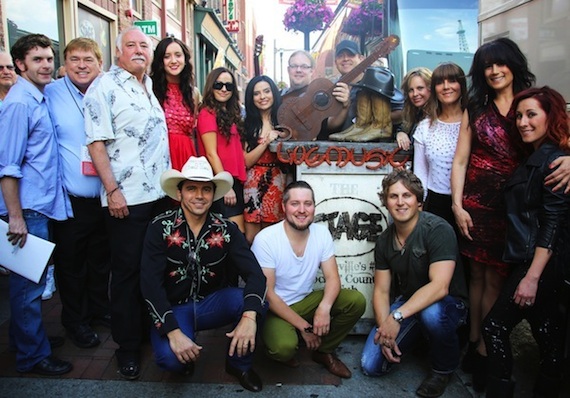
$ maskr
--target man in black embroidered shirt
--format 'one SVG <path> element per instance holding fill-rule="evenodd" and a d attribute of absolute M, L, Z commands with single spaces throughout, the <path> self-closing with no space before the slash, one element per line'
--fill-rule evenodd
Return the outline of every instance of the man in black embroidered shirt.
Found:
<path fill-rule="evenodd" d="M 161 177 L 161 186 L 168 196 L 180 202 L 180 206 L 157 217 L 150 224 L 145 237 L 141 268 L 141 288 L 155 326 L 151 330 L 151 340 L 157 363 L 161 368 L 172 371 L 191 373 L 202 349 L 195 341 L 195 331 L 220 327 L 231 323 L 235 325 L 234 329 L 226 334 L 230 341 L 225 371 L 237 377 L 242 387 L 255 392 L 261 391 L 262 383 L 259 377 L 252 369 L 253 352 L 255 348 L 258 322 L 264 314 L 266 281 L 257 260 L 249 249 L 244 236 L 235 224 L 210 211 L 213 201 L 222 198 L 232 187 L 233 179 L 229 173 L 221 172 L 214 176 L 210 165 L 204 157 L 191 157 L 181 171 L 173 170 L 166 171 Z M 236 272 L 246 281 L 245 288 L 231 287 L 231 278 Z"/>

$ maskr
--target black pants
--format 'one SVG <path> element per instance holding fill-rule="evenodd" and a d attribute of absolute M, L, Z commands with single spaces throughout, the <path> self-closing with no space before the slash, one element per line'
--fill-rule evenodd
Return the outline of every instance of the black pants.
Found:
<path fill-rule="evenodd" d="M 540 373 L 556 379 L 561 377 L 563 368 L 564 333 L 564 319 L 559 300 L 559 295 L 562 287 L 552 260 L 545 268 L 539 281 L 534 305 L 527 308 L 521 308 L 514 302 L 513 297 L 519 283 L 526 274 L 529 265 L 517 265 L 512 271 L 503 287 L 499 297 L 488 315 L 483 322 L 483 334 L 488 354 L 488 367 L 489 375 L 501 379 L 510 379 L 513 366 L 513 360 L 509 337 L 514 327 L 524 319 L 528 321 L 531 327 L 532 333 L 538 345 L 540 356 Z"/>
<path fill-rule="evenodd" d="M 140 265 L 143 243 L 148 223 L 161 212 L 170 207 L 168 197 L 157 201 L 132 206 L 128 206 L 129 216 L 122 219 L 109 216 L 108 208 L 104 208 L 112 258 L 111 263 L 111 328 L 113 339 L 119 346 L 116 352 L 117 357 L 120 361 L 124 359 L 138 359 L 140 346 L 143 338 L 143 329 L 146 334 L 147 328 L 143 328 L 143 314 L 146 313 L 146 308 L 143 304 L 142 295 L 140 289 Z"/>
<path fill-rule="evenodd" d="M 99 198 L 80 198 L 70 197 L 74 218 L 61 222 L 54 222 L 54 236 L 56 244 L 54 257 L 56 278 L 62 304 L 61 322 L 65 328 L 73 328 L 83 323 L 88 323 L 92 317 L 102 317 L 110 312 L 109 295 L 110 254 L 106 231 L 104 213 Z"/>

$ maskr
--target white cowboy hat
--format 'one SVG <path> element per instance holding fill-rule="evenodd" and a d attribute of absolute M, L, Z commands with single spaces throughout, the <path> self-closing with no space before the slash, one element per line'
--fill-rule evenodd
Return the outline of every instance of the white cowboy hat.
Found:
<path fill-rule="evenodd" d="M 213 199 L 215 201 L 221 198 L 232 189 L 233 183 L 233 178 L 230 173 L 223 171 L 214 176 L 211 166 L 205 157 L 193 157 L 192 155 L 180 171 L 173 169 L 165 171 L 161 176 L 160 183 L 163 190 L 169 197 L 175 200 L 179 200 L 178 195 L 178 184 L 182 181 L 187 180 L 205 182 L 212 181 L 216 187 Z"/>

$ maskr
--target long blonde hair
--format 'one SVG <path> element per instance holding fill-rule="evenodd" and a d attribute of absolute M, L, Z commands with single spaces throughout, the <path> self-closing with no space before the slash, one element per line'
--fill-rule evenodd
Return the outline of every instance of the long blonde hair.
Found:
<path fill-rule="evenodd" d="M 409 92 L 411 80 L 416 76 L 421 78 L 425 83 L 427 88 L 431 88 L 431 81 L 432 71 L 425 67 L 416 67 L 407 72 L 403 80 L 401 87 L 404 95 L 403 122 L 403 128 L 405 132 L 409 133 L 413 126 L 421 120 L 425 115 L 423 109 L 419 109 L 412 104 L 409 98 L 408 92 Z"/>

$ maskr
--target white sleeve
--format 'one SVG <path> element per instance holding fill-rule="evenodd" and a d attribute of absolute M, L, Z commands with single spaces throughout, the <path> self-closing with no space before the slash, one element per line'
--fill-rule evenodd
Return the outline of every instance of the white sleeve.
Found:
<path fill-rule="evenodd" d="M 424 190 L 424 201 L 427 196 L 429 172 L 429 166 L 426 155 L 425 150 L 424 137 L 427 131 L 429 121 L 426 119 L 419 124 L 414 135 L 414 147 L 413 170 L 422 183 Z"/>
<path fill-rule="evenodd" d="M 274 255 L 274 251 L 271 246 L 269 236 L 270 238 L 270 234 L 268 234 L 266 228 L 266 232 L 262 231 L 257 234 L 251 247 L 251 250 L 254 254 L 257 260 L 262 268 L 276 268 L 276 263 Z"/>

